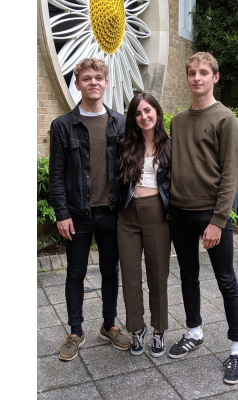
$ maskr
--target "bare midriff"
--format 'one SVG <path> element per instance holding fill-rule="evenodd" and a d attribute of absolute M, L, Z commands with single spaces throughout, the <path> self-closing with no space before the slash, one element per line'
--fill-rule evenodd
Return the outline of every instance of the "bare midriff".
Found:
<path fill-rule="evenodd" d="M 159 193 L 159 189 L 158 188 L 154 188 L 144 187 L 137 186 L 136 185 L 135 190 L 133 197 L 139 198 L 142 197 L 154 195 Z"/>

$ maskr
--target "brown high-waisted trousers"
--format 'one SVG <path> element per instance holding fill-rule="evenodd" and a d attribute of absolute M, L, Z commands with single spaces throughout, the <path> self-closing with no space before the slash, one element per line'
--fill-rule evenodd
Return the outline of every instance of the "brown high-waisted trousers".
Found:
<path fill-rule="evenodd" d="M 143 317 L 144 313 L 142 283 L 142 272 L 141 265 L 143 248 L 144 250 L 147 280 L 149 291 L 149 305 L 151 313 L 151 326 L 160 332 L 165 331 L 168 327 L 168 312 L 167 289 L 167 282 L 169 271 L 169 265 L 171 244 L 170 237 L 169 224 L 164 218 L 164 209 L 162 200 L 159 194 L 158 195 L 148 196 L 140 198 L 132 198 L 126 209 L 120 209 L 118 215 L 118 238 L 119 254 L 122 274 L 123 292 L 126 310 L 126 327 L 128 331 L 133 332 L 140 330 L 144 325 L 144 321 Z"/>

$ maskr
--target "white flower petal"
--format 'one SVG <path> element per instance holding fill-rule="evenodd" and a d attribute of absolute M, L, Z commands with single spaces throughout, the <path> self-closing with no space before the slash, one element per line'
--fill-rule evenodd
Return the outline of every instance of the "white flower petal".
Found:
<path fill-rule="evenodd" d="M 89 8 L 84 6 L 88 4 L 88 2 L 86 1 L 81 0 L 80 2 L 77 0 L 76 1 L 81 4 L 77 4 L 62 0 L 48 0 L 49 3 L 63 10 L 73 10 L 82 9 L 82 8 L 86 9 Z"/>
<path fill-rule="evenodd" d="M 79 38 L 75 40 L 75 39 L 67 41 L 61 49 L 58 54 L 59 64 L 60 62 L 61 68 L 61 69 L 65 69 L 67 67 L 62 65 L 64 64 L 64 63 L 72 52 L 73 52 L 74 49 L 80 45 L 79 49 L 82 48 L 82 53 L 86 45 L 83 45 L 83 41 L 92 33 L 88 32 L 85 32 L 85 34 Z"/>
<path fill-rule="evenodd" d="M 146 65 L 150 64 L 147 56 L 142 46 L 133 33 L 127 32 L 126 31 L 124 39 L 128 46 L 131 44 L 132 44 L 134 48 L 133 50 L 135 57 L 139 64 Z"/>
<path fill-rule="evenodd" d="M 133 84 L 138 90 L 142 92 L 144 89 L 143 83 L 142 80 L 138 66 L 135 59 L 134 53 L 132 52 L 130 47 L 125 43 L 123 45 L 122 43 L 121 49 L 123 49 L 125 53 L 124 57 L 125 56 L 127 58 L 129 66 L 130 66 L 130 71 L 131 79 Z"/>
<path fill-rule="evenodd" d="M 139 18 L 134 16 L 131 16 L 126 18 L 126 29 L 135 33 L 137 37 L 141 38 L 145 38 L 150 36 L 151 34 L 151 32 L 148 26 Z M 133 27 L 131 25 L 137 26 L 142 30 L 137 30 Z"/>
<path fill-rule="evenodd" d="M 84 41 L 81 42 L 80 45 L 71 57 L 63 64 L 61 68 L 63 75 L 65 75 L 74 69 L 76 63 L 83 59 L 84 51 L 89 47 L 91 42 L 92 42 L 93 38 L 92 34 L 90 32 L 84 37 Z"/>
<path fill-rule="evenodd" d="M 140 5 L 138 5 L 138 1 L 136 0 L 126 0 L 124 3 L 126 15 L 137 15 L 143 13 L 143 11 L 147 8 L 150 3 L 150 0 L 146 0 Z M 133 9 L 127 7 L 134 3 L 135 3 L 136 8 L 135 6 Z"/>
<path fill-rule="evenodd" d="M 119 60 L 121 64 L 123 83 L 123 98 L 126 104 L 127 107 L 133 97 L 133 90 L 130 75 L 130 67 L 127 59 L 124 53 L 123 53 L 120 48 L 117 52 L 118 60 Z"/>

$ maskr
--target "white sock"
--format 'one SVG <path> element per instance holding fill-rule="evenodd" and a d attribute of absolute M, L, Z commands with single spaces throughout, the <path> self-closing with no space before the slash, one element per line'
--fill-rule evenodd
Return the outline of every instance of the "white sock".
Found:
<path fill-rule="evenodd" d="M 238 341 L 235 342 L 234 340 L 231 345 L 230 352 L 231 355 L 235 355 L 237 354 L 238 356 Z"/>
<path fill-rule="evenodd" d="M 189 337 L 191 337 L 197 340 L 202 338 L 203 334 L 201 329 L 200 326 L 198 326 L 194 328 L 189 328 L 189 329 L 186 336 L 189 335 Z"/>

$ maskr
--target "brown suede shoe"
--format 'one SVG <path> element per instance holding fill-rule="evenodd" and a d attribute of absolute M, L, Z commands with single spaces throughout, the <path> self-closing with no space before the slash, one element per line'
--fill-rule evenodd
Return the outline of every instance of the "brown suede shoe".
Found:
<path fill-rule="evenodd" d="M 72 360 L 77 356 L 78 352 L 78 348 L 84 344 L 85 342 L 84 331 L 81 338 L 77 335 L 69 335 L 66 340 L 62 346 L 60 350 L 59 358 L 62 360 L 68 361 Z"/>
<path fill-rule="evenodd" d="M 99 337 L 105 340 L 109 340 L 115 348 L 122 350 L 127 350 L 131 348 L 131 343 L 127 336 L 124 333 L 120 328 L 116 329 L 111 328 L 109 332 L 106 331 L 102 325 L 101 327 Z"/>

